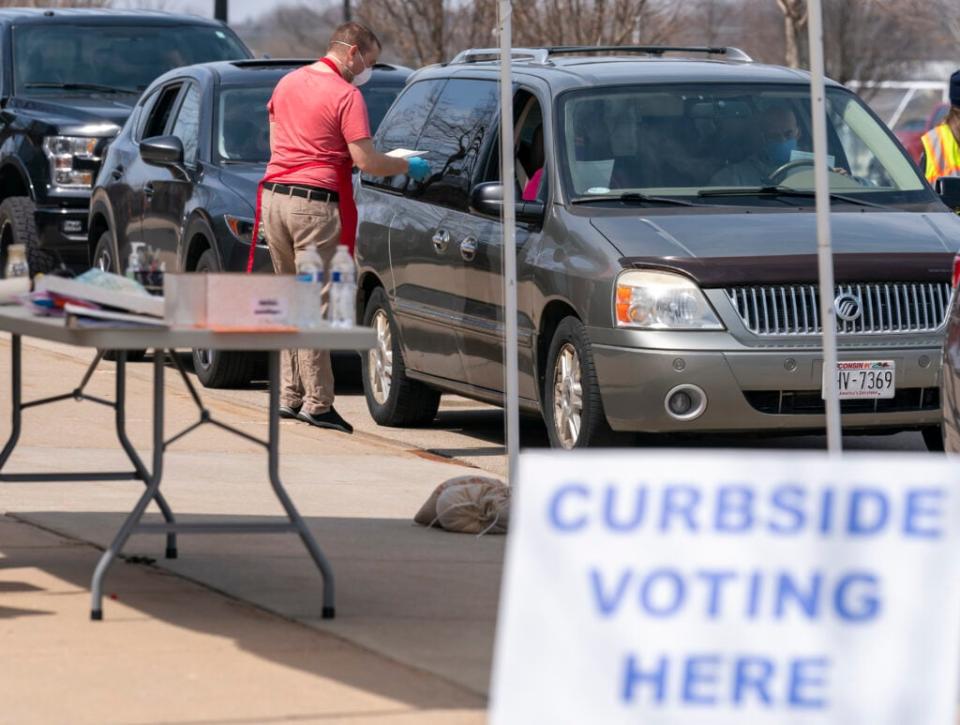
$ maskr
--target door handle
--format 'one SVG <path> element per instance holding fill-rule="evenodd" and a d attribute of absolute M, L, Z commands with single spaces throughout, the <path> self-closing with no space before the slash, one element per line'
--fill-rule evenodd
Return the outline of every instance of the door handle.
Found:
<path fill-rule="evenodd" d="M 124 170 L 122 166 L 118 166 L 112 170 L 111 174 L 112 180 L 119 181 L 123 176 Z"/>
<path fill-rule="evenodd" d="M 468 262 L 472 261 L 476 256 L 479 244 L 477 238 L 468 235 L 460 244 L 460 253 L 463 260 Z"/>
<path fill-rule="evenodd" d="M 438 254 L 444 253 L 449 245 L 450 239 L 450 234 L 445 230 L 440 229 L 435 232 L 432 238 L 433 247 Z"/>
<path fill-rule="evenodd" d="M 153 183 L 147 183 L 144 187 L 144 194 L 147 198 L 151 197 L 154 193 L 155 189 Z"/>

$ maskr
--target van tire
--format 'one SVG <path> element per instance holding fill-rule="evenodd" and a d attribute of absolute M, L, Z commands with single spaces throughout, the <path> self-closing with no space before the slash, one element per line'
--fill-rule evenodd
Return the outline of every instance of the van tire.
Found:
<path fill-rule="evenodd" d="M 552 448 L 582 448 L 615 445 L 622 436 L 614 433 L 608 425 L 604 411 L 590 343 L 583 323 L 575 317 L 569 316 L 560 322 L 556 329 L 548 351 L 543 400 L 543 416 Z M 561 355 L 565 355 L 568 362 L 572 362 L 579 367 L 579 406 L 579 430 L 576 436 L 569 432 L 562 437 L 556 420 L 557 412 L 555 408 L 559 395 L 556 381 Z"/>
<path fill-rule="evenodd" d="M 36 206 L 30 197 L 9 197 L 0 204 L 0 238 L 3 244 L 24 244 L 31 277 L 36 275 L 49 273 L 59 267 L 56 257 L 48 251 L 41 248 L 35 217 Z"/>
<path fill-rule="evenodd" d="M 395 427 L 412 427 L 426 425 L 435 419 L 439 406 L 441 395 L 439 391 L 425 384 L 407 377 L 399 337 L 397 324 L 384 289 L 379 287 L 372 292 L 364 311 L 363 326 L 374 327 L 382 320 L 388 326 L 390 337 L 391 369 L 388 392 L 384 400 L 376 399 L 384 395 L 375 391 L 371 373 L 376 373 L 375 358 L 384 354 L 379 346 L 360 354 L 364 393 L 371 416 L 379 425 Z"/>

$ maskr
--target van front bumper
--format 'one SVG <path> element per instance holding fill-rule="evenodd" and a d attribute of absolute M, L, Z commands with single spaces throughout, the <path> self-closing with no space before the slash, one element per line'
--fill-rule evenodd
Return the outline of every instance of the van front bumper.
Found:
<path fill-rule="evenodd" d="M 592 351 L 606 417 L 613 430 L 647 432 L 817 431 L 826 427 L 820 393 L 823 359 L 820 349 L 798 348 L 715 350 L 644 349 L 594 343 Z M 903 348 L 858 346 L 854 349 L 840 349 L 839 360 L 893 360 L 896 364 L 896 398 L 885 400 L 854 400 L 842 402 L 842 421 L 845 429 L 908 429 L 940 424 L 939 392 L 941 350 L 937 345 Z M 667 411 L 667 395 L 679 385 L 695 385 L 704 392 L 707 401 L 702 413 L 687 421 L 676 418 Z"/>

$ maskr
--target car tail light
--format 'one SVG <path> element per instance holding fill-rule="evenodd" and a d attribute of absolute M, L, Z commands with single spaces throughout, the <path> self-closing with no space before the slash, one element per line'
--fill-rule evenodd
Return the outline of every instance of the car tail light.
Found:
<path fill-rule="evenodd" d="M 952 287 L 956 289 L 960 280 L 960 252 L 955 257 L 953 262 L 952 275 Z"/>

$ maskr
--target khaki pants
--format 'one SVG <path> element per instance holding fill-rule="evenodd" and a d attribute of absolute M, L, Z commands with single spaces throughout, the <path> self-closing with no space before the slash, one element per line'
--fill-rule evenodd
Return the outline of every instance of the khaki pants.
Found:
<path fill-rule="evenodd" d="M 334 203 L 287 195 L 264 189 L 262 198 L 261 221 L 268 244 L 274 270 L 277 274 L 296 274 L 296 253 L 314 246 L 328 269 L 339 242 L 341 229 L 338 206 Z M 334 402 L 334 381 L 329 350 L 290 350 L 281 352 L 281 404 L 296 408 L 302 406 L 305 413 L 316 414 L 327 412 Z M 329 276 L 324 280 L 323 295 L 323 314 L 326 314 L 329 298 L 330 282 Z"/>

